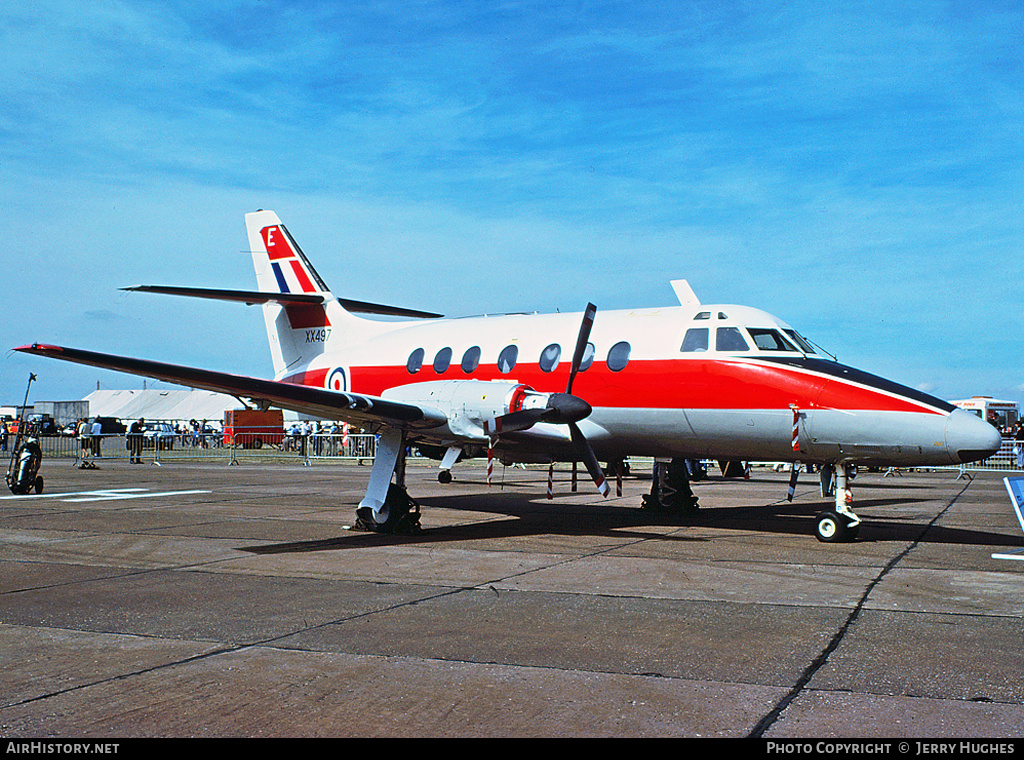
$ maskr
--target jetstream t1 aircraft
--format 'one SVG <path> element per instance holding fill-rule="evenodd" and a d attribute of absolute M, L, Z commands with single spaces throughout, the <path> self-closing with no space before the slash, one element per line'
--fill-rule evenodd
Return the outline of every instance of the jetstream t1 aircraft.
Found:
<path fill-rule="evenodd" d="M 679 463 L 687 459 L 794 462 L 820 464 L 834 485 L 835 505 L 817 516 L 815 533 L 821 541 L 853 540 L 861 521 L 851 510 L 847 468 L 858 465 L 918 467 L 967 463 L 993 454 L 1001 443 L 995 428 L 944 401 L 820 356 L 795 330 L 768 313 L 740 305 L 702 305 L 684 279 L 672 282 L 680 306 L 597 313 L 592 303 L 582 314 L 512 315 L 443 319 L 436 315 L 341 299 L 332 294 L 273 211 L 246 214 L 247 233 L 259 290 L 239 291 L 144 285 L 132 290 L 262 304 L 276 375 L 268 380 L 51 345 L 31 344 L 17 350 L 248 398 L 257 408 L 281 407 L 323 419 L 340 420 L 380 433 L 377 455 L 357 514 L 370 530 L 396 530 L 412 506 L 402 484 L 404 450 L 414 444 L 441 455 L 441 482 L 460 456 L 494 455 L 504 462 L 583 462 L 602 495 L 609 492 L 598 458 L 614 463 L 630 456 L 654 457 L 658 463 L 652 493 L 659 505 L 682 510 L 696 507 Z M 409 318 L 396 321 L 371 320 L 358 315 L 367 312 Z"/>

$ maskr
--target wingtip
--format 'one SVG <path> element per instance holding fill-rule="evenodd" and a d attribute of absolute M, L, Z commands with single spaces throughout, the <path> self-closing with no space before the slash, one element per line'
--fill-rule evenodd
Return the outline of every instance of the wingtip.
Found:
<path fill-rule="evenodd" d="M 59 352 L 63 350 L 60 346 L 44 344 L 35 343 L 16 347 L 12 350 L 23 352 L 33 353 L 54 352 Z"/>

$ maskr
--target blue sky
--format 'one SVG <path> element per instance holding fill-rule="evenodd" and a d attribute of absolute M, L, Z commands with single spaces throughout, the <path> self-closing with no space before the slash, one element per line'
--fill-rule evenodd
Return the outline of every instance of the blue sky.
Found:
<path fill-rule="evenodd" d="M 979 394 L 1024 401 L 1022 263 L 1024 251 L 1024 2 L 998 2 L 538 2 L 69 2 L 45 1 L 0 9 L 0 158 L 5 225 L 2 346 L 48 342 L 265 376 L 272 372 L 261 317 L 255 308 L 118 291 L 135 283 L 253 288 L 242 214 L 260 207 L 276 210 L 337 295 L 459 315 L 505 311 L 577 311 L 591 300 L 601 309 L 674 304 L 669 279 L 687 278 L 702 301 L 753 305 L 775 314 L 852 365 L 949 399 Z M 0 367 L 0 402 L 21 402 L 29 371 L 37 373 L 32 399 L 78 399 L 97 387 L 141 388 L 141 379 L 5 352 Z"/>

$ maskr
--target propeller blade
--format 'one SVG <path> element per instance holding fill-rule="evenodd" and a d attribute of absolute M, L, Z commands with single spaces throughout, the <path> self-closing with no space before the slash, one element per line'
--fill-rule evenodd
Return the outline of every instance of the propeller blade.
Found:
<path fill-rule="evenodd" d="M 582 432 L 574 422 L 570 422 L 569 425 L 572 442 L 578 458 L 584 463 L 598 490 L 606 498 L 610 489 L 596 456 Z"/>
<path fill-rule="evenodd" d="M 574 380 L 581 364 L 589 339 L 589 337 L 596 313 L 596 306 L 589 302 L 585 311 L 571 365 L 570 374 L 565 393 L 570 394 Z"/>

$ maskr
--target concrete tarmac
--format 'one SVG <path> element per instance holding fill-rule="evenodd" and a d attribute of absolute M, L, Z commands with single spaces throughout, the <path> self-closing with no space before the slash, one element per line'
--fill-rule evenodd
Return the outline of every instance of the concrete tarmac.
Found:
<path fill-rule="evenodd" d="M 350 530 L 370 469 L 352 464 L 147 464 L 107 461 L 90 471 L 56 460 L 43 462 L 44 493 L 0 499 L 0 737 L 517 737 L 1012 738 L 1024 734 L 1024 563 L 990 556 L 1024 546 L 1024 539 L 999 475 L 979 474 L 970 482 L 951 470 L 886 477 L 864 472 L 854 481 L 855 508 L 865 521 L 855 544 L 822 544 L 811 534 L 814 515 L 824 507 L 816 476 L 804 474 L 793 503 L 785 501 L 788 474 L 755 469 L 750 481 L 713 478 L 694 485 L 703 510 L 691 521 L 671 520 L 639 508 L 651 482 L 647 472 L 623 480 L 623 495 L 602 499 L 584 479 L 573 494 L 567 470 L 558 473 L 553 500 L 546 499 L 547 468 L 496 470 L 490 489 L 482 465 L 459 465 L 452 485 L 436 483 L 436 463 L 409 463 L 408 485 L 422 508 L 422 535 L 386 536 Z"/>

